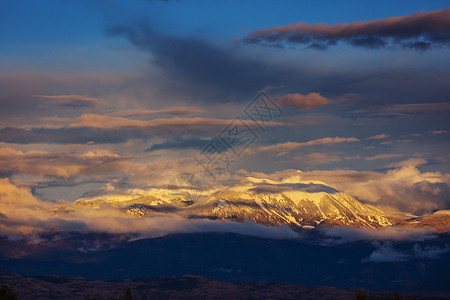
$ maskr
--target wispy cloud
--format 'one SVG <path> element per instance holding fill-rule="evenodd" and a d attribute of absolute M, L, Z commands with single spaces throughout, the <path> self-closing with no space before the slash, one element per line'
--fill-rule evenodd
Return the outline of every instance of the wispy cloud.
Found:
<path fill-rule="evenodd" d="M 427 132 L 430 133 L 432 135 L 436 135 L 445 134 L 449 132 L 446 130 L 433 130 L 435 131 L 431 131 Z"/>
<path fill-rule="evenodd" d="M 93 128 L 108 129 L 125 127 L 148 128 L 174 128 L 176 127 L 181 128 L 189 126 L 189 127 L 202 126 L 226 126 L 230 124 L 232 120 L 228 119 L 206 118 L 197 117 L 195 118 L 179 118 L 181 117 L 155 119 L 146 121 L 144 120 L 137 120 L 107 115 L 89 114 L 83 114 L 65 127 L 70 128 L 78 128 L 82 127 Z M 280 126 L 284 124 L 277 122 L 265 122 L 265 125 L 270 126 Z M 252 121 L 241 120 L 248 126 L 258 126 Z"/>
<path fill-rule="evenodd" d="M 368 258 L 363 259 L 362 262 L 371 262 L 375 263 L 388 262 L 394 262 L 405 261 L 416 258 L 425 259 L 439 259 L 441 255 L 442 255 L 450 251 L 450 247 L 446 244 L 443 248 L 435 245 L 431 246 L 426 246 L 422 248 L 418 243 L 414 245 L 413 249 L 404 251 L 400 251 L 394 248 L 393 243 L 387 242 L 382 244 L 376 243 L 376 248 L 371 254 Z"/>
<path fill-rule="evenodd" d="M 172 107 L 152 110 L 140 109 L 132 109 L 120 111 L 112 114 L 112 115 L 122 117 L 129 117 L 148 116 L 160 114 L 183 115 L 193 114 L 200 113 L 205 113 L 206 111 L 200 108 L 191 106 L 183 106 L 185 107 L 179 106 L 181 107 Z"/>
<path fill-rule="evenodd" d="M 422 241 L 435 238 L 436 236 L 433 232 L 422 228 L 414 228 L 390 226 L 388 227 L 384 227 L 376 230 L 350 227 L 331 227 L 322 229 L 322 231 L 328 238 L 329 236 L 328 242 L 332 244 L 340 244 L 358 241 L 374 241 L 378 242 L 393 241 L 402 241 L 406 240 L 411 241 Z"/>
<path fill-rule="evenodd" d="M 372 136 L 371 136 L 365 139 L 368 140 L 374 140 L 385 139 L 389 137 L 390 137 L 390 136 L 384 133 L 380 134 L 379 134 Z"/>
<path fill-rule="evenodd" d="M 100 104 L 105 104 L 105 101 L 97 98 L 89 97 L 81 95 L 57 95 L 53 96 L 43 95 L 36 95 L 34 96 L 41 99 L 41 104 L 46 106 L 53 105 L 58 105 L 76 108 L 85 107 L 93 107 Z"/>
<path fill-rule="evenodd" d="M 381 245 L 374 250 L 368 258 L 361 260 L 364 262 L 372 262 L 376 263 L 387 262 L 395 262 L 404 261 L 408 260 L 408 256 L 405 254 L 396 250 L 390 243 L 386 243 L 382 245 Z"/>
<path fill-rule="evenodd" d="M 195 149 L 199 150 L 205 147 L 210 140 L 211 139 L 201 139 L 198 138 L 194 139 L 186 139 L 172 140 L 166 141 L 162 143 L 154 144 L 150 147 L 145 150 L 145 151 L 152 152 L 150 151 L 165 150 L 167 149 L 172 150 Z"/>
<path fill-rule="evenodd" d="M 27 152 L 17 151 L 11 148 L 0 148 L 0 174 L 9 174 L 10 176 L 20 174 L 34 175 L 43 177 L 56 177 L 67 178 L 81 174 L 93 176 L 107 172 L 111 172 L 119 170 L 123 167 L 123 161 L 129 159 L 118 155 L 105 150 L 92 150 L 81 154 L 48 152 L 40 151 L 31 151 Z"/>
<path fill-rule="evenodd" d="M 372 160 L 389 159 L 401 157 L 404 155 L 402 154 L 379 154 L 374 156 L 368 157 L 366 157 L 365 160 Z"/>
<path fill-rule="evenodd" d="M 402 104 L 397 104 L 385 106 L 378 107 L 374 107 L 369 109 L 356 110 L 346 113 L 351 116 L 372 117 L 391 117 L 407 115 L 414 114 L 418 114 L 438 112 L 446 112 L 450 111 L 450 102 L 439 102 L 437 103 L 424 103 Z"/>
<path fill-rule="evenodd" d="M 119 143 L 133 139 L 148 139 L 157 135 L 162 136 L 176 137 L 183 133 L 187 133 L 191 135 L 199 132 L 206 133 L 216 133 L 231 123 L 233 119 L 208 118 L 204 117 L 184 117 L 160 118 L 149 120 L 139 120 L 109 115 L 91 114 L 84 114 L 76 118 L 65 118 L 51 117 L 45 119 L 57 124 L 23 125 L 22 128 L 8 127 L 0 129 L 0 142 L 17 143 L 82 143 L 82 144 L 91 142 L 100 143 Z M 265 126 L 284 126 L 287 124 L 280 122 L 270 121 L 265 123 Z M 242 120 L 242 123 L 250 127 L 258 126 L 253 120 Z"/>
<path fill-rule="evenodd" d="M 280 143 L 275 145 L 263 146 L 256 148 L 256 151 L 281 152 L 290 151 L 303 147 L 315 146 L 320 145 L 333 144 L 351 142 L 357 142 L 360 140 L 354 137 L 353 137 L 327 137 L 305 142 L 288 142 Z"/>
<path fill-rule="evenodd" d="M 315 153 L 311 153 L 295 157 L 295 161 L 299 161 L 304 166 L 312 166 L 323 165 L 341 161 L 341 157 L 337 154 L 333 154 L 323 153 L 313 152 Z"/>
<path fill-rule="evenodd" d="M 284 106 L 292 106 L 298 109 L 310 109 L 315 107 L 327 105 L 330 101 L 326 98 L 322 96 L 318 93 L 310 93 L 306 95 L 299 94 L 298 92 L 294 94 L 288 94 L 278 98 L 277 100 Z"/>
<path fill-rule="evenodd" d="M 414 247 L 414 252 L 416 257 L 422 258 L 433 259 L 439 259 L 441 255 L 450 252 L 450 246 L 446 244 L 443 248 L 436 246 L 427 246 L 421 247 L 420 245 L 416 244 Z"/>

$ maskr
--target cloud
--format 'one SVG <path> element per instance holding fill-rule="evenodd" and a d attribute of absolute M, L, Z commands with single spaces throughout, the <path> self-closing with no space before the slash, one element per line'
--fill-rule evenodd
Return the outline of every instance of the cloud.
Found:
<path fill-rule="evenodd" d="M 171 141 L 166 141 L 162 143 L 156 144 L 154 144 L 150 147 L 144 150 L 148 152 L 160 150 L 174 150 L 193 149 L 200 150 L 204 148 L 211 140 L 211 139 L 203 139 L 195 138 L 193 139 L 182 139 Z M 223 143 L 217 142 L 215 142 L 216 145 L 220 145 Z M 212 139 L 212 141 L 214 141 L 217 139 Z M 225 150 L 227 149 L 223 149 L 221 150 Z"/>
<path fill-rule="evenodd" d="M 277 145 L 262 146 L 256 149 L 256 151 L 281 152 L 285 152 L 290 151 L 303 147 L 315 146 L 320 145 L 333 144 L 349 142 L 358 142 L 359 139 L 352 137 L 327 137 L 305 142 L 287 142 L 276 144 Z"/>
<path fill-rule="evenodd" d="M 413 114 L 419 114 L 441 112 L 446 112 L 450 111 L 450 102 L 440 102 L 436 103 L 425 103 L 403 104 L 397 104 L 371 108 L 373 109 L 361 110 L 357 110 L 346 113 L 351 116 L 377 117 L 391 117 L 408 115 Z"/>
<path fill-rule="evenodd" d="M 78 108 L 89 107 L 93 107 L 100 104 L 106 104 L 103 100 L 91 97 L 84 96 L 80 95 L 57 95 L 53 96 L 39 95 L 34 96 L 43 99 L 42 104 L 46 106 L 59 105 L 69 107 Z"/>
<path fill-rule="evenodd" d="M 50 204 L 40 201 L 31 194 L 30 189 L 23 187 L 18 187 L 12 183 L 8 178 L 0 178 L 0 210 L 5 217 L 0 219 L 0 235 L 32 234 L 46 230 L 51 230 L 55 223 L 49 222 L 51 206 Z M 61 229 L 64 230 L 65 225 L 69 225 L 65 222 L 60 222 Z M 57 217 L 53 220 L 56 221 Z"/>
<path fill-rule="evenodd" d="M 430 133 L 432 135 L 436 135 L 445 134 L 449 132 L 446 130 L 433 130 L 435 131 L 431 131 L 427 132 Z"/>
<path fill-rule="evenodd" d="M 380 154 L 378 155 L 373 156 L 369 157 L 366 157 L 365 160 L 372 160 L 389 159 L 401 157 L 404 155 L 402 154 Z"/>
<path fill-rule="evenodd" d="M 31 151 L 27 152 L 17 151 L 11 148 L 0 148 L 0 174 L 8 174 L 11 176 L 17 174 L 23 174 L 34 175 L 44 177 L 56 177 L 67 178 L 82 174 L 91 176 L 119 170 L 124 166 L 123 162 L 128 158 L 123 158 L 118 155 L 105 150 L 92 150 L 82 154 L 62 153 L 58 153 L 39 151 Z"/>
<path fill-rule="evenodd" d="M 146 121 L 140 120 L 136 120 L 108 115 L 88 114 L 83 114 L 67 125 L 67 128 L 78 128 L 82 127 L 87 128 L 95 128 L 108 129 L 125 127 L 146 128 L 150 129 L 153 128 L 174 128 L 178 127 L 180 128 L 187 127 L 191 128 L 207 126 L 227 126 L 234 120 L 227 119 L 205 118 L 198 117 L 194 118 L 182 118 L 180 117 L 155 119 Z M 275 122 L 265 122 L 265 125 L 270 126 L 279 126 L 283 123 Z M 245 120 L 241 120 L 248 126 L 257 126 L 254 122 Z"/>
<path fill-rule="evenodd" d="M 196 107 L 190 106 L 186 106 L 182 107 L 172 107 L 153 110 L 139 109 L 132 109 L 120 111 L 113 114 L 113 115 L 121 117 L 132 117 L 147 116 L 159 114 L 185 115 L 192 114 L 201 113 L 205 113 L 206 111 L 202 109 Z"/>
<path fill-rule="evenodd" d="M 28 188 L 18 187 L 8 179 L 0 179 L 0 209 L 2 213 L 0 220 L 0 236 L 21 235 L 33 235 L 45 232 L 98 232 L 122 234 L 130 233 L 138 234 L 142 237 L 156 237 L 176 233 L 213 232 L 228 232 L 265 238 L 280 239 L 296 239 L 300 237 L 287 226 L 271 227 L 260 225 L 253 222 L 236 223 L 227 221 L 199 220 L 186 219 L 180 216 L 169 214 L 157 214 L 143 218 L 138 218 L 123 213 L 116 209 L 105 208 L 99 209 L 81 209 L 58 216 L 51 213 L 52 206 L 48 203 L 39 200 L 33 196 Z"/>
<path fill-rule="evenodd" d="M 304 166 L 311 166 L 322 165 L 341 161 L 341 159 L 338 154 L 316 153 L 311 153 L 303 155 L 302 155 L 295 157 L 295 160 L 302 164 Z"/>
<path fill-rule="evenodd" d="M 350 242 L 363 241 L 374 241 L 378 242 L 395 241 L 422 241 L 435 238 L 436 236 L 434 232 L 421 228 L 398 227 L 389 226 L 384 228 L 374 229 L 347 227 L 336 227 L 324 228 L 320 230 L 329 238 L 325 241 L 330 244 L 342 244 Z"/>
<path fill-rule="evenodd" d="M 188 156 L 176 159 L 160 159 L 148 162 L 136 162 L 130 161 L 123 165 L 121 170 L 125 175 L 129 177 L 131 183 L 136 185 L 145 186 L 154 186 L 167 187 L 167 185 L 175 175 L 184 173 L 195 174 L 203 174 L 204 170 L 202 166 L 197 163 L 193 158 Z"/>
<path fill-rule="evenodd" d="M 186 133 L 192 135 L 199 132 L 206 133 L 216 133 L 231 123 L 233 119 L 204 118 L 202 117 L 184 118 L 180 117 L 168 118 L 161 118 L 149 120 L 138 120 L 108 115 L 90 114 L 84 114 L 74 119 L 66 118 L 59 118 L 51 117 L 51 121 L 55 122 L 58 124 L 25 125 L 24 128 L 7 127 L 0 129 L 0 142 L 28 144 L 33 143 L 58 143 L 83 144 L 91 142 L 100 143 L 119 143 L 127 141 L 131 139 L 147 139 L 160 135 L 175 137 L 182 133 Z M 272 121 L 264 123 L 265 126 L 283 126 L 286 124 L 279 122 Z M 256 122 L 249 120 L 242 120 L 242 123 L 248 126 L 253 127 L 257 126 Z"/>
<path fill-rule="evenodd" d="M 330 101 L 318 93 L 310 93 L 306 95 L 299 94 L 298 92 L 294 94 L 288 94 L 281 97 L 277 99 L 283 106 L 292 106 L 298 109 L 310 109 L 315 107 L 327 105 Z"/>
<path fill-rule="evenodd" d="M 385 114 L 389 114 L 393 115 L 398 114 L 398 115 L 405 114 L 412 114 L 424 112 L 448 111 L 450 110 L 450 102 L 441 102 L 437 103 L 425 103 L 403 104 L 397 104 L 389 106 L 382 108 L 381 112 Z"/>
<path fill-rule="evenodd" d="M 415 244 L 412 250 L 406 250 L 401 252 L 395 249 L 391 243 L 387 242 L 383 244 L 375 243 L 376 248 L 371 254 L 368 258 L 363 259 L 362 262 L 372 262 L 376 263 L 385 262 L 396 262 L 409 260 L 418 258 L 419 259 L 431 259 L 435 260 L 440 258 L 440 256 L 450 251 L 449 245 L 446 245 L 442 248 L 438 246 L 434 245 L 421 247 L 419 244 Z"/>
<path fill-rule="evenodd" d="M 373 262 L 377 263 L 384 262 L 395 262 L 406 261 L 408 258 L 408 256 L 394 249 L 394 248 L 390 243 L 386 243 L 376 248 L 372 253 L 367 259 L 363 259 L 362 262 Z"/>
<path fill-rule="evenodd" d="M 388 165 L 388 168 L 400 168 L 413 166 L 415 167 L 422 166 L 428 164 L 428 161 L 422 158 L 412 158 L 410 159 L 405 160 L 398 162 L 392 163 Z"/>
<path fill-rule="evenodd" d="M 339 42 L 343 42 L 355 47 L 360 47 L 374 49 L 384 48 L 388 47 L 393 48 L 410 49 L 422 51 L 432 48 L 434 46 L 448 46 L 450 41 L 450 9 L 446 9 L 429 12 L 417 12 L 411 15 L 387 18 L 378 20 L 339 24 L 338 25 L 297 23 L 263 30 L 258 30 L 251 32 L 244 37 L 241 42 L 249 44 L 256 44 L 277 46 L 282 47 L 285 43 L 292 44 L 300 44 L 313 49 L 325 50 L 330 46 L 336 45 Z"/>
<path fill-rule="evenodd" d="M 245 180 L 249 185 L 248 191 L 251 191 L 260 194 L 260 193 L 267 194 L 265 193 L 274 194 L 280 194 L 284 192 L 295 191 L 299 192 L 300 191 L 308 193 L 318 193 L 323 192 L 332 194 L 340 192 L 326 185 L 318 183 L 309 183 L 299 182 L 300 178 L 293 176 L 287 179 L 285 179 L 280 182 L 274 181 L 268 181 L 264 180 L 260 182 L 256 181 L 255 178 L 246 178 Z"/>
<path fill-rule="evenodd" d="M 441 255 L 450 252 L 450 246 L 446 244 L 443 248 L 436 246 L 424 246 L 423 249 L 420 245 L 416 244 L 414 247 L 415 257 L 421 258 L 434 259 L 439 259 Z"/>
<path fill-rule="evenodd" d="M 379 134 L 372 136 L 371 136 L 365 139 L 368 140 L 374 140 L 385 139 L 389 137 L 390 137 L 390 136 L 384 133 L 380 134 Z"/>
<path fill-rule="evenodd" d="M 11 148 L 0 148 L 0 175 L 9 177 L 20 176 L 29 186 L 36 187 L 61 186 L 71 186 L 91 182 L 108 182 L 118 177 L 122 178 L 126 177 L 130 184 L 134 186 L 162 186 L 166 187 L 174 175 L 178 173 L 203 173 L 203 167 L 190 157 L 151 160 L 151 158 L 135 157 L 121 156 L 103 149 L 95 149 L 79 154 L 64 152 L 31 151 L 25 152 L 15 150 Z"/>
<path fill-rule="evenodd" d="M 148 138 L 148 134 L 143 134 L 141 130 L 120 129 L 116 130 L 106 130 L 95 128 L 46 128 L 43 126 L 27 130 L 27 129 L 13 127 L 7 127 L 0 129 L 0 141 L 8 143 L 29 144 L 37 143 L 60 144 L 84 144 L 92 142 L 99 143 L 121 143 L 134 138 Z"/>
<path fill-rule="evenodd" d="M 408 212 L 417 214 L 430 213 L 436 210 L 450 209 L 450 174 L 438 172 L 420 172 L 419 166 L 425 165 L 429 162 L 421 158 L 413 158 L 389 165 L 391 169 L 384 172 L 350 170 L 346 169 L 326 170 L 314 170 L 301 172 L 302 181 L 321 182 L 340 191 L 352 196 L 365 203 L 368 203 L 389 210 Z M 245 177 L 250 176 L 277 180 L 298 174 L 298 169 L 289 169 L 268 174 L 257 172 L 247 172 L 242 170 L 236 174 Z"/>
<path fill-rule="evenodd" d="M 278 66 L 263 58 L 258 59 L 257 55 L 247 56 L 239 52 L 239 48 L 232 45 L 223 45 L 219 46 L 195 37 L 180 37 L 167 35 L 167 31 L 157 31 L 145 21 L 138 20 L 126 24 L 114 25 L 107 28 L 107 33 L 112 36 L 123 36 L 132 44 L 151 55 L 152 63 L 161 69 L 167 75 L 178 83 L 177 88 L 189 89 L 193 92 L 200 90 L 208 94 L 215 93 L 218 89 L 223 97 L 224 93 L 228 95 L 244 94 L 248 97 L 253 95 L 267 85 L 278 86 L 299 77 L 292 68 Z M 239 102 L 242 99 L 234 99 Z M 183 83 L 188 83 L 184 87 Z"/>
<path fill-rule="evenodd" d="M 321 180 L 334 187 L 365 202 L 373 203 L 378 206 L 420 214 L 440 209 L 446 209 L 450 207 L 450 175 L 437 172 L 421 172 L 416 166 L 424 164 L 424 159 L 413 159 L 395 164 L 396 168 L 383 173 L 373 172 L 361 172 L 348 170 L 320 171 L 302 172 L 304 180 L 311 179 Z"/>

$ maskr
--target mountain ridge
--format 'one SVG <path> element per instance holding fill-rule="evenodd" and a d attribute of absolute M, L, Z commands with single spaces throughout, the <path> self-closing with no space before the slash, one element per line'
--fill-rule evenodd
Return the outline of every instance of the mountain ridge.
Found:
<path fill-rule="evenodd" d="M 90 209 L 115 208 L 126 214 L 133 215 L 140 218 L 146 217 L 156 213 L 173 213 L 189 219 L 203 218 L 215 220 L 225 220 L 238 222 L 251 221 L 260 224 L 270 226 L 287 225 L 294 229 L 307 229 L 326 226 L 338 226 L 368 228 L 375 229 L 393 225 L 400 226 L 433 228 L 433 224 L 437 224 L 439 232 L 444 232 L 449 228 L 450 214 L 436 215 L 420 217 L 401 212 L 385 211 L 372 205 L 360 202 L 355 198 L 336 189 L 321 181 L 302 181 L 300 175 L 295 175 L 279 181 L 261 178 L 248 177 L 239 182 L 221 189 L 207 189 L 188 184 L 171 186 L 164 188 L 137 189 L 133 188 L 115 188 L 111 183 L 102 189 L 88 193 L 83 197 L 70 204 L 58 205 L 54 208 L 53 214 L 73 211 L 77 209 Z M 429 222 L 439 218 L 439 222 Z"/>

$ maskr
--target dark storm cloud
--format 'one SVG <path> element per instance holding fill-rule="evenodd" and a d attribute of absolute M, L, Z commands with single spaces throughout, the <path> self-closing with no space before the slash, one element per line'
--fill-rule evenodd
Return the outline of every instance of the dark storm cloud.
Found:
<path fill-rule="evenodd" d="M 152 65 L 157 66 L 166 76 L 163 83 L 157 87 L 165 93 L 176 93 L 178 97 L 195 97 L 196 100 L 210 103 L 229 101 L 235 102 L 248 101 L 261 89 L 268 86 L 279 87 L 294 95 L 312 95 L 318 92 L 325 100 L 351 92 L 356 93 L 368 99 L 381 99 L 386 102 L 393 103 L 426 101 L 431 98 L 435 101 L 444 101 L 449 91 L 447 72 L 439 68 L 429 69 L 415 63 L 393 67 L 391 64 L 379 64 L 368 61 L 362 65 L 351 61 L 345 65 L 337 66 L 330 64 L 325 67 L 326 71 L 322 70 L 323 66 L 321 62 L 307 57 L 299 56 L 288 61 L 274 56 L 274 52 L 258 51 L 237 45 L 214 44 L 199 37 L 179 36 L 170 36 L 163 30 L 157 30 L 143 21 L 134 21 L 108 27 L 107 33 L 112 36 L 125 37 L 130 43 L 149 54 Z M 288 101 L 289 105 L 304 107 L 306 99 L 295 98 Z M 317 107 L 327 102 L 323 100 L 319 103 L 314 103 Z M 440 66 L 447 65 L 444 60 Z M 423 59 L 430 59 L 425 54 Z M 385 55 L 396 55 L 392 53 Z"/>
<path fill-rule="evenodd" d="M 241 41 L 250 44 L 257 44 L 277 46 L 281 47 L 284 43 L 297 44 L 301 44 L 313 49 L 324 50 L 331 46 L 335 45 L 339 42 L 343 42 L 351 45 L 355 47 L 361 47 L 374 49 L 390 47 L 395 48 L 404 48 L 422 51 L 427 50 L 435 46 L 448 46 L 450 43 L 450 8 L 431 12 L 418 12 L 411 15 L 387 18 L 378 20 L 339 24 L 334 25 L 297 23 L 279 27 L 262 30 L 257 30 L 250 33 Z"/>
<path fill-rule="evenodd" d="M 255 56 L 251 58 L 242 56 L 236 47 L 230 46 L 218 46 L 198 38 L 169 36 L 155 30 L 146 23 L 141 21 L 136 21 L 129 24 L 112 26 L 106 30 L 109 35 L 126 37 L 130 43 L 151 54 L 153 64 L 159 66 L 174 78 L 186 80 L 192 83 L 210 90 L 221 90 L 231 94 L 237 91 L 252 94 L 269 85 L 273 86 L 287 83 L 294 78 L 294 70 L 270 64 L 262 59 L 258 60 Z"/>

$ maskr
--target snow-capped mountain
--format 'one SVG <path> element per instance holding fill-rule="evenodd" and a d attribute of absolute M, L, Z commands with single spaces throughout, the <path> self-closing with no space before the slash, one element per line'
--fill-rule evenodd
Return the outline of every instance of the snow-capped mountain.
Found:
<path fill-rule="evenodd" d="M 308 183 L 289 183 L 261 182 L 255 187 L 253 179 L 248 178 L 247 182 L 235 187 L 213 193 L 208 197 L 205 206 L 195 210 L 197 216 L 240 221 L 249 220 L 266 225 L 274 225 L 285 224 L 295 227 L 301 227 L 310 228 L 322 224 L 346 226 L 379 228 L 391 224 L 387 216 L 380 210 L 370 205 L 363 204 L 354 198 L 322 184 Z"/>
<path fill-rule="evenodd" d="M 317 181 L 302 181 L 298 175 L 279 181 L 249 177 L 236 184 L 220 190 L 209 190 L 186 186 L 175 188 L 158 189 L 154 188 L 146 190 L 134 189 L 126 189 L 116 190 L 109 184 L 103 189 L 88 193 L 69 206 L 55 208 L 55 213 L 83 208 L 100 209 L 105 207 L 116 208 L 127 214 L 132 214 L 138 217 L 143 217 L 156 213 L 174 213 L 189 218 L 203 218 L 235 221 L 240 222 L 250 220 L 260 224 L 275 226 L 285 224 L 295 228 L 312 228 L 318 226 L 332 225 L 375 228 L 391 225 L 390 215 L 373 206 L 361 203 L 356 199 L 329 186 L 323 182 Z"/>

